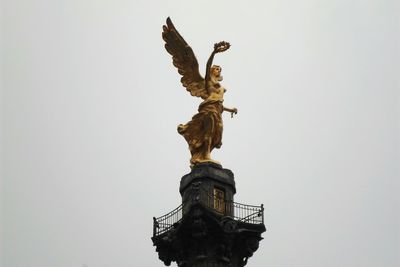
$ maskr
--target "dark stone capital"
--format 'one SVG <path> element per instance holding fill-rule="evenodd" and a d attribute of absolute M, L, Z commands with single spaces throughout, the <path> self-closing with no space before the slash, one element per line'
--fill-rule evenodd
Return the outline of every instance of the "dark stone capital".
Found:
<path fill-rule="evenodd" d="M 221 165 L 211 162 L 207 162 L 203 163 L 197 164 L 192 168 L 191 172 L 183 176 L 181 180 L 179 190 L 182 196 L 183 193 L 193 181 L 198 180 L 210 179 L 227 186 L 231 187 L 234 193 L 236 193 L 235 181 L 234 180 L 234 175 L 232 171 L 228 169 L 224 169 Z"/>

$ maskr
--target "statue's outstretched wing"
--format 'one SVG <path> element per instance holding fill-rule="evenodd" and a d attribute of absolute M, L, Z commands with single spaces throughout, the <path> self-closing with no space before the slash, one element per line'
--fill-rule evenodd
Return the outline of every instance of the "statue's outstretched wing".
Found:
<path fill-rule="evenodd" d="M 200 75 L 199 70 L 199 65 L 197 60 L 192 49 L 178 32 L 175 28 L 172 22 L 168 16 L 166 21 L 166 25 L 163 26 L 163 31 L 162 36 L 165 42 L 166 42 L 165 47 L 168 52 L 172 55 L 173 59 L 173 65 L 178 69 L 178 73 L 182 75 L 181 81 L 184 87 L 194 96 L 200 97 L 204 99 L 208 98 L 208 93 L 205 87 L 205 79 Z"/>

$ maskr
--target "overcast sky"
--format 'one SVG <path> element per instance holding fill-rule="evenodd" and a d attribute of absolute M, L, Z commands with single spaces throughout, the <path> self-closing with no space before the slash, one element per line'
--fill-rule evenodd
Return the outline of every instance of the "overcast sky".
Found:
<path fill-rule="evenodd" d="M 177 28 L 196 53 L 203 75 L 206 61 L 216 41 L 229 41 L 233 46 L 225 53 L 217 55 L 214 62 L 223 68 L 226 107 L 238 107 L 239 113 L 232 119 L 224 113 L 224 132 L 222 149 L 213 151 L 213 157 L 234 172 L 237 185 L 236 201 L 251 204 L 264 204 L 266 209 L 265 221 L 267 229 L 259 249 L 249 261 L 248 266 L 299 267 L 400 267 L 399 179 L 400 175 L 400 1 L 356 0 L 190 1 L 84 0 L 6 0 L 2 2 L 1 71 L 2 82 L 1 103 L 1 188 L 0 267 L 112 267 L 163 266 L 152 246 L 152 217 L 162 215 L 180 204 L 179 179 L 189 171 L 190 154 L 185 141 L 176 131 L 177 124 L 187 122 L 196 111 L 200 100 L 190 96 L 180 84 L 180 78 L 163 46 L 161 28 L 167 16 L 171 17 Z"/>

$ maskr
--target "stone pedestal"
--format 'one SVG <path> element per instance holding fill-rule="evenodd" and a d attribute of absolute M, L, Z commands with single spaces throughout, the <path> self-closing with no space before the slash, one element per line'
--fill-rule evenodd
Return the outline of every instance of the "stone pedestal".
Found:
<path fill-rule="evenodd" d="M 221 165 L 214 163 L 203 163 L 201 164 L 195 165 L 190 173 L 183 176 L 181 180 L 179 190 L 182 197 L 183 213 L 185 214 L 190 208 L 192 204 L 200 202 L 215 211 L 226 216 L 233 216 L 233 209 L 234 195 L 236 191 L 234 175 L 230 169 L 223 169 Z"/>

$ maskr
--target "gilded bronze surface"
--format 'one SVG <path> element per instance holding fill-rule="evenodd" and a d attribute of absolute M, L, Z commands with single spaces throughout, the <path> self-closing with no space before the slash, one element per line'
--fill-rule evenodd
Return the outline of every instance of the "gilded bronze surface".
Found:
<path fill-rule="evenodd" d="M 224 96 L 226 90 L 220 83 L 223 78 L 221 75 L 221 67 L 212 64 L 215 54 L 226 51 L 231 45 L 227 42 L 223 41 L 215 44 L 206 66 L 206 74 L 204 79 L 199 72 L 199 65 L 192 49 L 178 32 L 169 17 L 163 27 L 162 37 L 166 43 L 165 48 L 172 56 L 174 65 L 182 76 L 181 83 L 192 96 L 200 97 L 204 100 L 199 106 L 198 111 L 188 123 L 178 125 L 178 133 L 182 135 L 188 143 L 191 154 L 191 164 L 193 165 L 204 162 L 217 162 L 211 159 L 211 151 L 215 148 L 220 148 L 222 144 L 222 137 L 223 127 L 222 114 L 224 110 L 230 112 L 232 117 L 237 113 L 237 108 L 227 108 L 223 106 Z"/>

